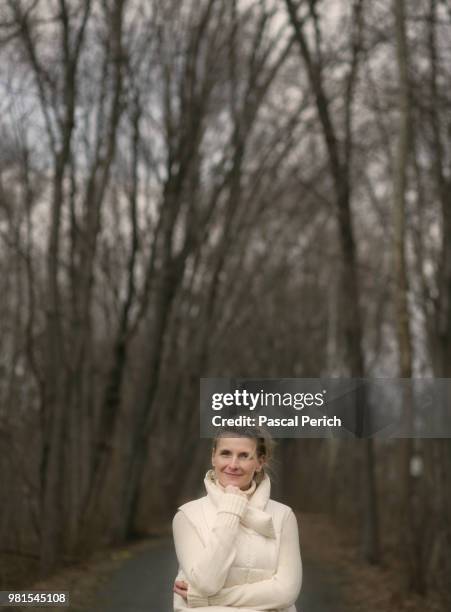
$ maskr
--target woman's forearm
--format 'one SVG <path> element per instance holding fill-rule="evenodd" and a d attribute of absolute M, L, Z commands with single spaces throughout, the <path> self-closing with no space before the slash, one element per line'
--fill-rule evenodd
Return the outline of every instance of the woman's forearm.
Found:
<path fill-rule="evenodd" d="M 228 606 L 240 608 L 245 607 L 252 607 L 252 609 L 264 611 L 269 610 L 289 608 L 296 600 L 299 594 L 299 588 L 296 582 L 288 583 L 278 580 L 276 577 L 250 584 L 238 585 L 231 587 L 221 589 L 217 594 L 207 598 L 207 606 Z"/>

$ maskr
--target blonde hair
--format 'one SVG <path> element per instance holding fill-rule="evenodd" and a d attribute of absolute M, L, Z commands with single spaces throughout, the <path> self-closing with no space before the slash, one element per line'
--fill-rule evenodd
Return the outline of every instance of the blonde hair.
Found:
<path fill-rule="evenodd" d="M 275 444 L 269 432 L 259 427 L 244 427 L 232 426 L 219 429 L 212 443 L 212 454 L 216 451 L 218 440 L 225 437 L 240 437 L 255 440 L 257 457 L 263 460 L 262 470 L 256 473 L 254 477 L 257 485 L 264 479 L 265 474 L 270 468 L 270 462 L 272 457 Z"/>

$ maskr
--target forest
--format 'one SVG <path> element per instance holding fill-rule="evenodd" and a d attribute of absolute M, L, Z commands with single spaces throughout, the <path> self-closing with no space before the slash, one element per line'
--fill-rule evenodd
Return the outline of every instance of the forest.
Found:
<path fill-rule="evenodd" d="M 5 589 L 13 566 L 25 564 L 20 586 L 96 549 L 166 528 L 179 504 L 196 495 L 208 462 L 210 442 L 199 438 L 199 381 L 200 377 L 285 378 L 451 378 L 451 5 L 442 0 L 1 0 L 0 15 L 0 587 Z M 451 607 L 451 440 L 442 439 L 283 440 L 278 445 L 281 493 L 299 512 L 331 512 L 336 523 L 352 529 L 366 564 L 393 563 L 407 591 L 438 600 L 443 611 Z"/>

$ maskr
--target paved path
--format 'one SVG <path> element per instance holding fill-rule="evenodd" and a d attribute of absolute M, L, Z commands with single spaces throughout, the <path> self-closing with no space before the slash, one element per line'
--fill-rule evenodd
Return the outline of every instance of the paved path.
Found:
<path fill-rule="evenodd" d="M 112 577 L 99 594 L 99 600 L 92 612 L 172 612 L 172 586 L 177 568 L 177 564 L 171 540 L 162 540 L 150 544 L 148 548 L 126 561 Z M 343 612 L 344 608 L 340 604 L 339 577 L 329 568 L 322 567 L 303 557 L 304 575 L 302 592 L 297 603 L 298 612 Z"/>

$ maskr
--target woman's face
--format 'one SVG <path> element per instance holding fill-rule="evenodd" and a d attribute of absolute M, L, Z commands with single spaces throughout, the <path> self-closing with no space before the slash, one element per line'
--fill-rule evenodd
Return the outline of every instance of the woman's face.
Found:
<path fill-rule="evenodd" d="M 217 441 L 216 448 L 212 456 L 212 463 L 215 473 L 217 481 L 224 487 L 228 485 L 233 485 L 243 490 L 248 489 L 256 471 L 262 470 L 263 459 L 258 459 L 256 451 L 256 442 L 254 439 L 242 437 L 220 437 Z"/>

